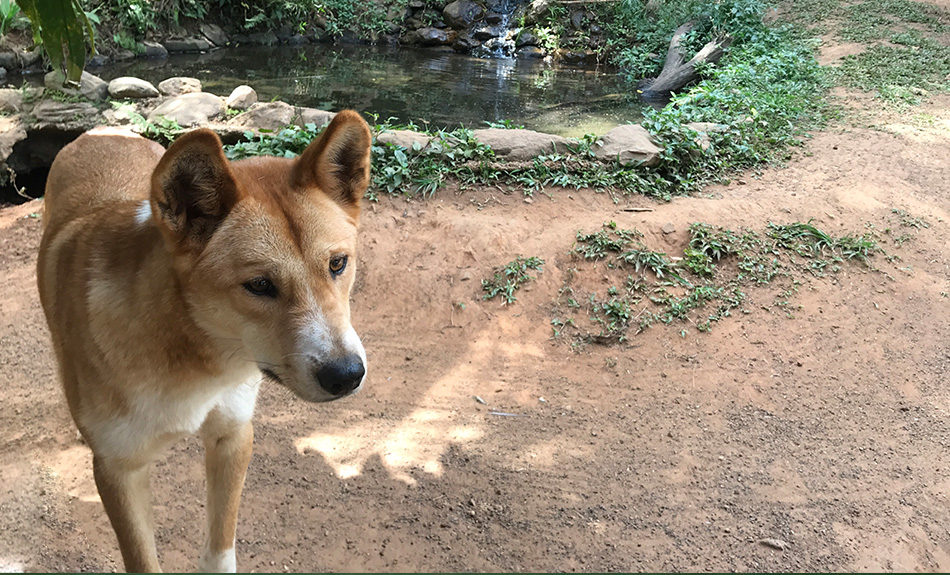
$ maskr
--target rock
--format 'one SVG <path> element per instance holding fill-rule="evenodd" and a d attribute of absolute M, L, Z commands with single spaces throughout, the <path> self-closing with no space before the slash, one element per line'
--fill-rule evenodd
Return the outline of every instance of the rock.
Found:
<path fill-rule="evenodd" d="M 721 124 L 706 122 L 694 122 L 686 124 L 687 127 L 699 132 L 696 141 L 700 146 L 701 150 L 704 152 L 711 146 L 711 140 L 708 133 L 723 132 L 728 130 L 728 126 Z"/>
<path fill-rule="evenodd" d="M 34 65 L 41 63 L 43 52 L 41 49 L 33 49 L 35 50 L 17 52 L 20 62 L 22 68 L 28 68 Z"/>
<path fill-rule="evenodd" d="M 75 129 L 78 126 L 86 126 L 90 128 L 97 125 L 98 110 L 95 105 L 89 102 L 61 102 L 53 100 L 43 100 L 34 107 L 31 113 L 37 124 L 53 124 L 65 129 L 71 128 Z"/>
<path fill-rule="evenodd" d="M 279 45 L 279 40 L 274 32 L 270 31 L 253 33 L 248 36 L 248 43 L 267 46 Z"/>
<path fill-rule="evenodd" d="M 417 43 L 426 46 L 449 45 L 455 38 L 447 32 L 436 28 L 426 27 L 428 28 L 422 28 L 412 33 L 417 35 Z"/>
<path fill-rule="evenodd" d="M 525 13 L 524 18 L 525 25 L 533 25 L 539 22 L 549 8 L 550 0 L 532 0 Z"/>
<path fill-rule="evenodd" d="M 95 76 L 88 72 L 84 71 L 81 77 L 80 86 L 78 93 L 91 100 L 101 101 L 107 99 L 109 92 L 108 87 L 108 83 Z M 53 71 L 48 73 L 44 77 L 44 84 L 47 88 L 59 90 L 63 91 L 67 93 L 76 94 L 76 90 L 70 89 L 64 87 L 65 75 L 60 71 Z"/>
<path fill-rule="evenodd" d="M 9 51 L 0 51 L 0 66 L 8 70 L 15 70 L 20 68 L 19 60 L 15 52 Z"/>
<path fill-rule="evenodd" d="M 659 161 L 659 155 L 662 149 L 653 143 L 648 132 L 639 124 L 618 126 L 601 137 L 599 144 L 595 144 L 594 151 L 596 157 L 604 161 L 613 161 L 618 159 L 622 165 L 637 163 L 647 166 L 655 166 Z"/>
<path fill-rule="evenodd" d="M 464 29 L 469 27 L 479 18 L 484 14 L 484 9 L 472 0 L 456 0 L 445 6 L 442 14 L 444 21 L 451 27 L 458 30 Z"/>
<path fill-rule="evenodd" d="M 502 156 L 510 160 L 529 160 L 537 156 L 566 151 L 568 140 L 560 136 L 521 129 L 513 130 L 494 128 L 474 130 L 474 137 L 480 142 L 491 147 L 498 156 Z"/>
<path fill-rule="evenodd" d="M 130 50 L 122 48 L 119 48 L 113 53 L 112 58 L 115 61 L 125 61 L 133 59 L 136 57 L 135 53 Z"/>
<path fill-rule="evenodd" d="M 503 15 L 496 12 L 489 12 L 485 17 L 486 23 L 492 26 L 497 25 L 502 23 L 504 19 Z"/>
<path fill-rule="evenodd" d="M 758 540 L 759 545 L 760 544 L 780 551 L 784 551 L 789 545 L 788 543 L 782 540 L 775 538 L 764 538 Z"/>
<path fill-rule="evenodd" d="M 497 38 L 503 35 L 508 31 L 501 27 L 490 27 L 486 26 L 478 29 L 473 33 L 473 37 L 477 40 L 484 42 L 493 38 Z"/>
<path fill-rule="evenodd" d="M 544 50 L 537 46 L 526 46 L 517 50 L 517 56 L 519 57 L 537 59 L 543 59 L 545 56 Z"/>
<path fill-rule="evenodd" d="M 587 63 L 596 63 L 597 57 L 596 53 L 590 50 L 574 50 L 558 49 L 556 54 L 558 59 L 567 64 L 576 65 Z"/>
<path fill-rule="evenodd" d="M 216 95 L 200 92 L 202 93 L 187 93 L 168 99 L 152 111 L 148 117 L 148 121 L 154 121 L 161 116 L 174 121 L 184 127 L 207 123 L 210 119 L 224 114 L 226 110 L 224 100 Z"/>
<path fill-rule="evenodd" d="M 256 91 L 248 85 L 243 85 L 235 88 L 226 100 L 226 106 L 231 109 L 246 110 L 258 101 L 258 97 Z"/>
<path fill-rule="evenodd" d="M 292 46 L 308 44 L 310 43 L 309 39 L 305 36 L 301 34 L 295 34 L 285 39 L 284 43 Z"/>
<path fill-rule="evenodd" d="M 192 53 L 201 52 L 209 50 L 212 46 L 210 42 L 203 38 L 189 38 L 185 39 L 166 39 L 162 44 L 169 53 Z"/>
<path fill-rule="evenodd" d="M 86 65 L 87 69 L 90 68 L 97 68 L 105 66 L 111 62 L 111 58 L 101 53 L 97 53 L 88 59 Z"/>
<path fill-rule="evenodd" d="M 0 82 L 5 81 L 5 80 L 7 76 L 7 69 L 3 67 L 0 67 Z"/>
<path fill-rule="evenodd" d="M 213 23 L 208 22 L 204 22 L 199 25 L 199 29 L 203 36 L 213 45 L 219 47 L 225 47 L 228 43 L 228 37 L 221 27 Z"/>
<path fill-rule="evenodd" d="M 570 19 L 572 27 L 576 30 L 582 30 L 584 26 L 583 25 L 586 18 L 586 14 L 584 10 L 576 10 L 571 14 Z"/>
<path fill-rule="evenodd" d="M 201 82 L 198 79 L 189 77 L 171 77 L 159 83 L 158 88 L 161 94 L 168 96 L 178 96 L 184 94 L 201 92 L 202 88 Z"/>
<path fill-rule="evenodd" d="M 0 117 L 0 183 L 6 184 L 6 179 L 9 175 L 6 163 L 13 151 L 13 147 L 19 142 L 26 139 L 27 133 L 20 118 L 16 117 Z"/>
<path fill-rule="evenodd" d="M 390 144 L 404 148 L 411 153 L 415 151 L 415 145 L 417 143 L 420 151 L 429 145 L 431 138 L 425 134 L 409 130 L 391 130 L 378 133 L 376 139 L 378 143 Z"/>
<path fill-rule="evenodd" d="M 149 41 L 143 41 L 144 51 L 141 56 L 149 59 L 156 58 L 166 58 L 168 55 L 168 50 L 160 43 Z"/>
<path fill-rule="evenodd" d="M 468 53 L 476 48 L 480 47 L 480 43 L 476 39 L 472 38 L 470 34 L 460 33 L 452 45 L 453 50 L 460 53 Z"/>
<path fill-rule="evenodd" d="M 252 129 L 260 129 L 279 130 L 292 124 L 297 112 L 294 106 L 280 101 L 253 104 L 247 111 L 233 118 L 228 122 L 228 126 Z"/>
<path fill-rule="evenodd" d="M 532 32 L 526 30 L 517 35 L 516 42 L 516 46 L 520 48 L 526 46 L 537 46 L 539 42 L 538 36 Z"/>
<path fill-rule="evenodd" d="M 306 127 L 307 124 L 312 124 L 318 128 L 326 125 L 335 117 L 335 113 L 307 107 L 298 107 L 296 110 L 296 116 L 294 120 L 294 124 L 300 127 Z"/>
<path fill-rule="evenodd" d="M 159 91 L 150 83 L 144 80 L 133 77 L 120 77 L 109 82 L 108 86 L 109 94 L 114 98 L 154 98 L 160 95 Z"/>
<path fill-rule="evenodd" d="M 662 233 L 666 234 L 667 235 L 675 233 L 675 227 L 673 223 L 669 222 L 665 224 L 664 224 L 661 229 Z"/>

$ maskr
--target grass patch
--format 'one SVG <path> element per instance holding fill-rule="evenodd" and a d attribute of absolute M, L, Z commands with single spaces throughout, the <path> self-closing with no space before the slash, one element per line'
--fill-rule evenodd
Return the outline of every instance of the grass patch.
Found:
<path fill-rule="evenodd" d="M 882 251 L 873 232 L 832 236 L 809 222 L 770 223 L 761 231 L 747 229 L 731 230 L 699 222 L 689 225 L 690 240 L 681 258 L 650 250 L 641 243 L 642 234 L 636 230 L 619 230 L 613 222 L 605 223 L 601 230 L 577 233 L 572 253 L 578 260 L 595 261 L 612 284 L 602 292 L 587 292 L 581 286 L 580 273 L 575 267 L 564 284 L 556 301 L 554 328 L 557 336 L 570 335 L 579 343 L 610 343 L 626 341 L 631 328 L 641 331 L 656 323 L 669 324 L 681 322 L 692 325 L 699 331 L 708 331 L 716 323 L 734 314 L 748 312 L 746 291 L 753 286 L 769 286 L 773 295 L 773 302 L 763 308 L 780 310 L 789 317 L 793 316 L 793 298 L 806 278 L 838 273 L 846 263 L 856 262 L 867 267 L 874 254 Z M 581 325 L 573 316 L 584 313 L 591 323 Z"/>
<path fill-rule="evenodd" d="M 514 294 L 524 284 L 535 278 L 529 275 L 530 270 L 542 271 L 544 261 L 537 257 L 519 257 L 501 268 L 495 268 L 492 278 L 482 280 L 482 288 L 486 293 L 482 299 L 489 300 L 500 297 L 505 305 L 513 303 L 518 300 Z"/>
<path fill-rule="evenodd" d="M 846 57 L 839 68 L 830 69 L 833 79 L 843 86 L 874 93 L 885 102 L 902 106 L 919 105 L 929 92 L 950 90 L 950 78 L 946 75 L 950 67 L 950 47 L 947 43 L 950 32 L 950 10 L 942 6 L 909 0 L 867 0 L 851 4 L 835 0 L 804 0 L 796 3 L 789 16 L 797 23 L 819 33 L 831 33 L 840 42 L 855 42 L 867 45 L 867 49 L 858 54 Z"/>

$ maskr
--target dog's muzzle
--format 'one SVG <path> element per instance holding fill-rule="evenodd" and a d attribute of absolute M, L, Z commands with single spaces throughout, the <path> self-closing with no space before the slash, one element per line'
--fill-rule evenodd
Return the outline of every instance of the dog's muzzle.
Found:
<path fill-rule="evenodd" d="M 366 372 L 362 358 L 354 353 L 328 362 L 315 371 L 314 375 L 321 388 L 335 397 L 342 397 L 351 393 L 361 385 Z"/>

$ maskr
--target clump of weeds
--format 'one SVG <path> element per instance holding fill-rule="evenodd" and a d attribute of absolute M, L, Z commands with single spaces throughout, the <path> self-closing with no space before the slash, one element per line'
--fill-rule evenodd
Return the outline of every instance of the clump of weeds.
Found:
<path fill-rule="evenodd" d="M 523 257 L 519 257 L 506 265 L 494 270 L 493 277 L 482 280 L 482 289 L 487 293 L 483 296 L 483 300 L 490 300 L 496 297 L 502 298 L 505 305 L 513 303 L 518 300 L 514 294 L 524 284 L 535 278 L 527 273 L 531 270 L 541 271 L 544 261 L 537 257 Z"/>
<path fill-rule="evenodd" d="M 555 337 L 573 335 L 575 343 L 619 343 L 640 332 L 655 324 L 690 323 L 701 332 L 709 331 L 714 324 L 736 313 L 748 313 L 747 292 L 751 286 L 769 286 L 773 292 L 774 302 L 761 306 L 767 310 L 777 309 L 790 318 L 797 307 L 793 302 L 806 276 L 820 277 L 839 272 L 843 264 L 854 262 L 869 269 L 872 256 L 881 251 L 875 230 L 838 236 L 827 233 L 811 221 L 785 224 L 768 223 L 763 230 L 743 229 L 733 230 L 699 222 L 690 225 L 688 244 L 680 258 L 649 249 L 643 242 L 643 234 L 635 229 L 620 229 L 615 222 L 606 222 L 599 231 L 578 231 L 571 253 L 578 261 L 592 262 L 610 284 L 603 292 L 582 290 L 579 269 L 572 268 L 555 302 Z M 587 315 L 588 323 L 579 322 L 574 316 Z"/>

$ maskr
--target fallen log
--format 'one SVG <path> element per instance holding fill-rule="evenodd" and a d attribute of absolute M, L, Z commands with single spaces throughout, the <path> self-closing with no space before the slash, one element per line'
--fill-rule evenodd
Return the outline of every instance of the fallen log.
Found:
<path fill-rule="evenodd" d="M 668 100 L 672 92 L 676 91 L 699 79 L 698 69 L 701 65 L 716 63 L 722 56 L 725 50 L 732 42 L 732 37 L 727 34 L 720 36 L 708 43 L 690 59 L 686 62 L 686 56 L 682 43 L 684 38 L 694 27 L 694 22 L 688 22 L 675 29 L 662 71 L 656 79 L 643 79 L 638 86 L 641 97 L 649 102 L 655 102 Z"/>

